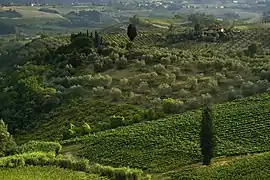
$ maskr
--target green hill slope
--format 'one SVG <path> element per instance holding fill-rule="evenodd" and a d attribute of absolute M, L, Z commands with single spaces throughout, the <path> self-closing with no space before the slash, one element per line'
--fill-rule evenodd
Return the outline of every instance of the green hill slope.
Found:
<path fill-rule="evenodd" d="M 270 158 L 270 154 L 268 151 L 267 153 L 237 158 L 232 161 L 228 161 L 219 162 L 215 163 L 209 167 L 202 166 L 198 167 L 192 168 L 178 172 L 170 173 L 172 179 L 179 180 L 216 180 L 214 179 L 223 180 L 246 180 L 248 179 L 253 180 L 255 179 L 266 180 L 270 178 L 270 174 L 269 173 L 270 169 L 269 162 Z"/>
<path fill-rule="evenodd" d="M 200 127 L 201 111 L 198 110 L 193 112 L 189 112 L 153 122 L 142 123 L 126 127 L 102 132 L 69 142 L 67 144 L 76 144 L 80 142 L 85 146 L 79 150 L 78 155 L 86 157 L 92 161 L 101 163 L 107 165 L 119 166 L 124 165 L 132 167 L 136 167 L 155 172 L 162 172 L 192 163 L 200 161 L 201 157 L 199 142 L 199 133 Z M 215 123 L 217 131 L 218 142 L 216 156 L 227 155 L 233 155 L 258 152 L 266 151 L 270 150 L 269 144 L 270 136 L 269 130 L 270 123 L 269 119 L 270 113 L 270 93 L 235 101 L 230 103 L 226 103 L 214 106 L 216 117 Z"/>

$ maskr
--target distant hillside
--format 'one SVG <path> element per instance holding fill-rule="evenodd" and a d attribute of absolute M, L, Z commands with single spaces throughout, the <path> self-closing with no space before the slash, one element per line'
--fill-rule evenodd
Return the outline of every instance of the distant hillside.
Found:
<path fill-rule="evenodd" d="M 74 2 L 73 0 L 41 0 L 37 2 L 42 3 L 57 4 L 70 4 Z M 12 0 L 13 3 L 24 4 L 28 4 L 33 2 L 34 1 L 26 0 Z M 7 4 L 11 2 L 10 0 L 0 0 L 0 4 Z M 93 0 L 85 0 L 82 2 L 93 2 Z"/>
<path fill-rule="evenodd" d="M 0 18 L 20 18 L 23 16 L 21 14 L 14 10 L 10 9 L 11 10 L 0 10 Z"/>
<path fill-rule="evenodd" d="M 77 26 L 82 27 L 93 26 L 93 24 L 104 24 L 108 25 L 112 24 L 117 23 L 117 21 L 111 17 L 101 12 L 93 10 L 94 11 L 80 11 L 78 12 L 72 11 L 65 15 L 64 17 L 69 20 L 70 26 Z"/>

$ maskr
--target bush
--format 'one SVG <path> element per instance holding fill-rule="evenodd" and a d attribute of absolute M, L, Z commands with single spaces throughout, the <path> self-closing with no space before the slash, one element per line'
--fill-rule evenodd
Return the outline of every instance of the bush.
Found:
<path fill-rule="evenodd" d="M 155 72 L 158 74 L 163 74 L 167 71 L 166 70 L 165 66 L 161 64 L 156 64 L 158 65 L 154 65 L 154 67 L 153 67 Z"/>
<path fill-rule="evenodd" d="M 141 177 L 143 172 L 142 170 L 126 168 L 127 167 L 119 168 L 115 168 L 108 166 L 104 166 L 97 164 L 90 166 L 89 161 L 85 159 L 76 159 L 71 157 L 67 157 L 61 156 L 55 157 L 54 153 L 33 152 L 35 153 L 28 153 L 0 158 L 0 168 L 3 167 L 13 168 L 20 167 L 27 165 L 42 166 L 55 166 L 63 168 L 66 168 L 75 171 L 91 172 L 95 173 L 117 180 L 123 179 L 124 180 L 139 180 Z"/>
<path fill-rule="evenodd" d="M 126 68 L 126 67 L 128 64 L 128 62 L 126 58 L 125 57 L 121 57 L 121 58 L 116 60 L 115 62 L 116 64 L 116 68 L 118 69 L 122 69 Z"/>
<path fill-rule="evenodd" d="M 111 116 L 110 121 L 110 126 L 111 128 L 115 128 L 121 126 L 125 125 L 124 124 L 124 120 L 126 119 L 122 116 L 117 116 L 113 115 L 115 116 Z"/>
<path fill-rule="evenodd" d="M 0 157 L 3 156 L 7 155 L 8 154 L 12 151 L 13 151 L 14 148 L 16 148 L 16 144 L 12 136 L 9 134 L 7 124 L 6 126 L 4 122 L 1 118 L 0 120 Z"/>
<path fill-rule="evenodd" d="M 94 173 L 100 174 L 102 176 L 106 176 L 113 180 L 137 180 L 141 179 L 143 172 L 142 170 L 126 168 L 125 167 L 121 168 L 113 168 L 109 166 L 103 166 L 99 164 L 95 164 L 94 167 Z"/>
<path fill-rule="evenodd" d="M 90 134 L 91 130 L 91 128 L 88 123 L 85 123 L 82 125 L 81 134 L 84 135 Z"/>
<path fill-rule="evenodd" d="M 248 81 L 249 82 L 244 82 L 241 87 L 241 90 L 244 96 L 249 96 L 254 95 L 257 91 L 258 87 L 257 89 L 257 85 L 252 82 Z"/>
<path fill-rule="evenodd" d="M 163 99 L 162 105 L 164 113 L 179 113 L 184 104 L 182 101 L 171 99 L 173 98 L 166 98 L 168 99 Z"/>
<path fill-rule="evenodd" d="M 59 143 L 54 142 L 36 141 L 30 141 L 22 145 L 17 147 L 17 149 L 18 153 L 23 154 L 23 153 L 40 152 L 53 152 L 57 154 L 61 151 L 62 147 Z"/>
<path fill-rule="evenodd" d="M 165 83 L 163 83 L 159 85 L 158 88 L 158 92 L 161 97 L 166 97 L 170 95 L 172 91 L 172 90 L 171 86 Z"/>
<path fill-rule="evenodd" d="M 118 88 L 113 87 L 110 92 L 110 97 L 111 97 L 113 101 L 117 101 L 121 99 L 122 93 L 122 91 Z"/>

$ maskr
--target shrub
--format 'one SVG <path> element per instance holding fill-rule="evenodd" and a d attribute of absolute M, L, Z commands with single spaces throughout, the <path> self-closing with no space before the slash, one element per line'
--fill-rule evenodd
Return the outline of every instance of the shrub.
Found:
<path fill-rule="evenodd" d="M 266 80 L 270 81 L 270 71 L 268 71 L 262 70 L 260 76 L 262 80 L 266 79 Z"/>
<path fill-rule="evenodd" d="M 173 98 L 166 98 L 168 99 L 163 99 L 162 105 L 163 109 L 164 112 L 167 113 L 179 113 L 184 104 L 182 101 L 171 99 Z"/>
<path fill-rule="evenodd" d="M 136 68 L 140 69 L 145 67 L 146 64 L 144 60 L 136 60 L 135 63 L 135 68 Z"/>
<path fill-rule="evenodd" d="M 241 87 L 241 90 L 244 96 L 249 96 L 254 95 L 257 91 L 257 85 L 252 82 L 248 81 L 249 82 L 244 82 Z"/>
<path fill-rule="evenodd" d="M 4 122 L 1 118 L 0 121 L 0 157 L 3 156 L 4 156 L 10 152 L 14 150 L 13 149 L 17 146 L 16 145 L 15 141 L 14 141 L 12 136 L 9 134 L 7 124 L 6 126 Z"/>
<path fill-rule="evenodd" d="M 59 143 L 54 142 L 36 141 L 30 141 L 22 145 L 17 147 L 17 149 L 18 153 L 23 154 L 23 153 L 38 152 L 53 152 L 57 154 L 61 151 L 62 147 Z"/>
<path fill-rule="evenodd" d="M 91 130 L 91 128 L 89 124 L 85 122 L 82 126 L 81 130 L 81 134 L 84 135 L 90 134 Z"/>
<path fill-rule="evenodd" d="M 118 69 L 122 69 L 126 68 L 126 67 L 128 64 L 127 58 L 123 57 L 121 57 L 121 58 L 116 60 L 115 62 L 116 64 L 116 68 Z"/>
<path fill-rule="evenodd" d="M 165 83 L 163 83 L 159 85 L 158 88 L 158 92 L 161 97 L 165 97 L 170 95 L 172 91 L 172 89 L 170 85 Z"/>
<path fill-rule="evenodd" d="M 175 84 L 176 76 L 175 74 L 165 74 L 165 79 L 166 77 L 165 81 L 166 79 L 166 83 L 170 84 L 171 86 L 174 82 Z"/>
<path fill-rule="evenodd" d="M 147 82 L 143 81 L 139 84 L 138 91 L 138 92 L 142 93 L 146 93 L 148 91 L 149 87 Z"/>
<path fill-rule="evenodd" d="M 154 65 L 154 67 L 153 67 L 155 72 L 158 74 L 163 74 L 167 71 L 166 70 L 165 66 L 161 64 L 156 64 L 158 65 Z"/>
<path fill-rule="evenodd" d="M 121 78 L 121 80 L 119 82 L 120 87 L 123 88 L 127 88 L 129 81 L 127 78 Z"/>
<path fill-rule="evenodd" d="M 64 130 L 63 135 L 63 140 L 69 139 L 75 137 L 76 136 L 76 132 L 75 127 L 71 122 L 69 125 L 69 128 Z"/>
<path fill-rule="evenodd" d="M 108 166 L 104 166 L 97 164 L 90 166 L 89 161 L 85 159 L 76 159 L 72 157 L 67 157 L 61 156 L 55 157 L 54 153 L 49 153 L 35 152 L 33 153 L 28 153 L 11 156 L 0 158 L 0 167 L 6 167 L 10 168 L 21 167 L 26 165 L 43 166 L 55 166 L 69 169 L 74 171 L 78 171 L 89 172 L 99 174 L 103 176 L 106 176 L 115 180 L 121 180 L 119 179 L 130 180 L 139 180 L 142 176 L 143 171 L 138 169 L 132 169 L 124 167 L 120 168 L 115 168 Z"/>
<path fill-rule="evenodd" d="M 113 87 L 110 92 L 110 97 L 111 97 L 113 101 L 117 101 L 121 99 L 122 93 L 122 91 L 118 88 Z"/>
<path fill-rule="evenodd" d="M 125 125 L 124 124 L 124 122 L 125 118 L 122 116 L 114 116 L 116 115 L 110 117 L 110 126 L 111 128 L 115 128 L 121 126 Z"/>
<path fill-rule="evenodd" d="M 100 86 L 96 86 L 98 87 L 93 87 L 93 90 L 92 88 L 95 97 L 101 98 L 104 97 L 104 93 L 105 91 L 104 87 Z"/>
<path fill-rule="evenodd" d="M 136 169 L 132 169 L 124 167 L 122 168 L 113 168 L 109 166 L 103 166 L 99 164 L 95 164 L 94 167 L 94 173 L 100 174 L 102 176 L 106 176 L 113 180 L 137 180 L 141 179 L 143 172 L 142 170 Z"/>

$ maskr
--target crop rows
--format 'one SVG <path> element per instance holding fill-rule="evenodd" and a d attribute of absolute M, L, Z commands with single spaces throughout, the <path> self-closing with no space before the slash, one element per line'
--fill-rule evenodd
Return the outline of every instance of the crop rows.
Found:
<path fill-rule="evenodd" d="M 137 45 L 152 45 L 160 41 L 161 41 L 162 37 L 161 34 L 153 32 L 149 32 L 145 33 L 139 33 L 137 37 L 135 38 L 134 43 Z M 112 43 L 116 43 L 117 45 L 126 44 L 128 42 L 129 42 L 128 36 L 125 34 L 105 34 L 104 37 L 104 41 L 106 41 Z"/>
<path fill-rule="evenodd" d="M 181 115 L 173 116 L 163 120 L 141 124 L 98 133 L 93 136 L 84 137 L 82 140 L 85 144 L 85 148 L 78 153 L 92 161 L 101 163 L 107 165 L 136 167 L 146 169 L 153 171 L 164 171 L 194 162 L 201 159 L 199 143 L 199 126 L 202 112 L 198 110 L 193 112 L 188 112 Z M 229 155 L 256 152 L 269 151 L 270 132 L 269 129 L 270 121 L 269 117 L 270 113 L 270 103 L 269 98 L 270 94 L 260 95 L 261 101 L 256 100 L 259 97 L 253 97 L 255 98 L 251 109 L 250 104 L 253 98 L 244 99 L 240 101 L 214 106 L 216 117 L 215 123 L 217 131 L 218 140 L 217 151 L 217 155 Z"/>
<path fill-rule="evenodd" d="M 206 179 L 205 176 L 208 179 L 214 180 L 215 179 L 219 180 L 250 179 L 269 179 L 270 177 L 269 171 L 270 171 L 269 161 L 270 159 L 270 153 L 264 153 L 262 154 L 256 155 L 243 157 L 230 161 L 225 164 L 221 161 L 221 163 L 217 162 L 215 166 L 215 164 L 211 166 L 203 168 L 199 168 L 184 170 L 183 171 L 170 173 L 170 175 L 172 179 L 179 180 L 183 179 L 184 180 L 190 180 L 194 179 L 198 180 L 202 180 Z M 222 166 L 218 164 L 223 164 Z"/>

